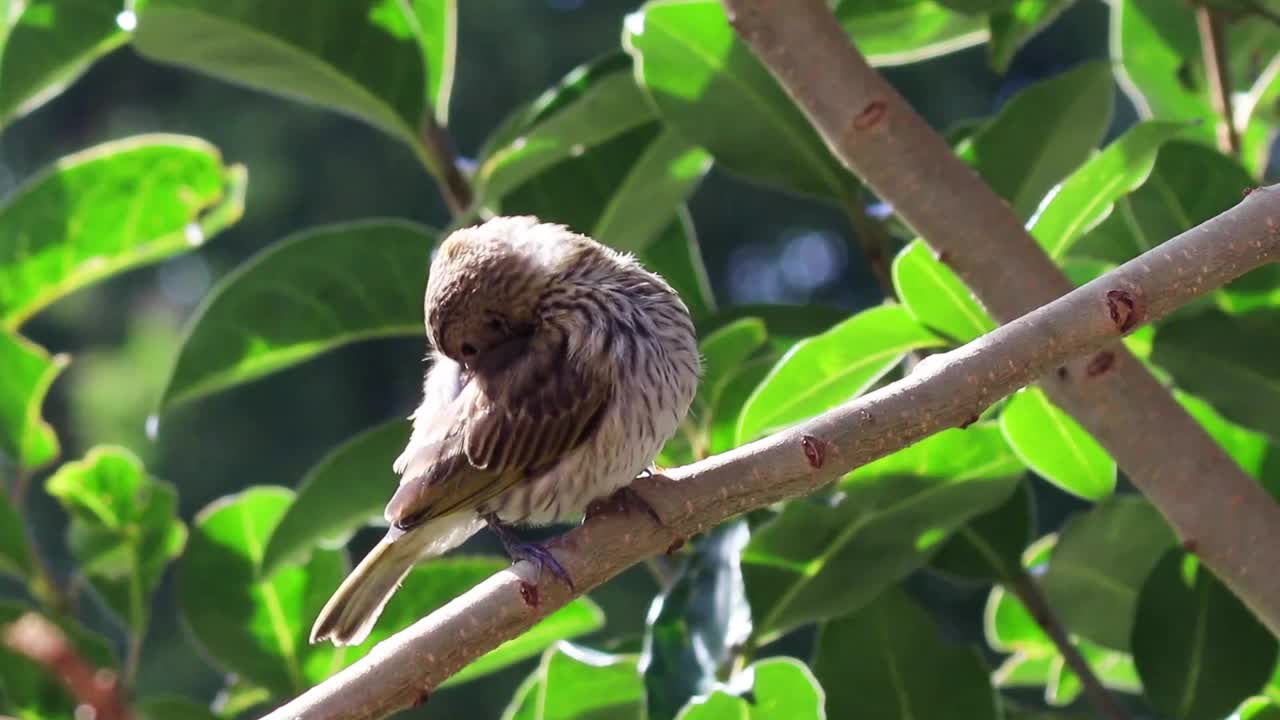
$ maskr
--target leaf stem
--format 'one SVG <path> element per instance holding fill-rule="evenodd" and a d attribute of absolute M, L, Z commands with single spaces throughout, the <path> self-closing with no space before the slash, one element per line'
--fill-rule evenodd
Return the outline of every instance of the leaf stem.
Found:
<path fill-rule="evenodd" d="M 1109 720 L 1131 720 L 1131 715 L 1108 693 L 1069 637 L 1063 625 L 1050 606 L 1046 597 L 1034 579 L 1027 572 L 1020 572 L 1007 581 L 1007 585 L 1028 610 L 1037 623 L 1052 639 L 1068 666 L 1080 679 L 1087 699 L 1101 715 Z"/>
<path fill-rule="evenodd" d="M 440 179 L 442 195 L 452 215 L 457 218 L 463 215 L 471 206 L 473 199 L 473 191 L 470 183 L 459 167 L 456 153 L 451 138 L 445 128 L 440 125 L 432 113 L 428 112 L 424 116 L 420 132 L 421 141 L 428 154 L 434 159 L 442 174 Z"/>
<path fill-rule="evenodd" d="M 1240 141 L 1235 125 L 1232 101 L 1232 90 L 1228 62 L 1227 43 L 1220 16 L 1206 4 L 1198 4 L 1195 9 L 1196 20 L 1204 64 L 1209 81 L 1210 100 L 1220 119 L 1217 128 L 1217 142 L 1221 151 L 1234 157 L 1239 155 Z"/>

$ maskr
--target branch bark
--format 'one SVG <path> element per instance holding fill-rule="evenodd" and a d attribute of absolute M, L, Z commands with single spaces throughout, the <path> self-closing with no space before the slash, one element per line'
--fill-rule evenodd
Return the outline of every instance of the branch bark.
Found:
<path fill-rule="evenodd" d="M 665 520 L 658 529 L 646 513 L 598 516 L 558 538 L 550 549 L 573 578 L 579 593 L 590 591 L 630 566 L 748 510 L 811 493 L 858 466 L 894 452 L 944 429 L 963 426 L 987 406 L 1068 361 L 1109 345 L 1119 337 L 1262 264 L 1280 259 L 1280 185 L 1254 191 L 1239 206 L 1165 243 L 1108 274 L 960 348 L 923 360 L 909 376 L 785 431 L 660 476 L 640 478 L 633 485 Z M 431 691 L 471 661 L 521 633 L 572 599 L 573 594 L 549 572 L 537 581 L 527 562 L 503 571 L 373 649 L 366 657 L 268 715 L 265 720 L 370 719 L 425 701 Z M 1234 515 L 1210 514 L 1206 522 L 1244 524 L 1239 533 L 1251 539 L 1250 547 L 1232 547 L 1233 570 L 1257 574 L 1252 581 L 1273 600 L 1280 599 L 1280 575 L 1266 570 L 1268 563 L 1255 547 L 1280 547 L 1280 509 L 1252 482 L 1254 491 L 1237 502 L 1211 504 L 1233 508 Z M 1200 462 L 1196 474 L 1198 483 L 1217 476 L 1214 464 Z M 1157 417 L 1134 429 L 1150 436 Z"/>
<path fill-rule="evenodd" d="M 113 671 L 96 668 L 82 658 L 60 629 L 44 617 L 32 612 L 24 614 L 6 628 L 3 635 L 4 644 L 14 651 L 26 656 L 42 666 L 51 674 L 59 678 L 71 696 L 81 705 L 92 709 L 94 718 L 98 720 L 130 720 L 132 714 L 122 698 L 119 679 Z"/>
<path fill-rule="evenodd" d="M 451 137 L 431 113 L 427 113 L 422 121 L 420 135 L 424 148 L 441 170 L 442 176 L 439 180 L 441 193 L 451 214 L 455 218 L 461 217 L 469 208 L 473 200 L 473 190 L 469 181 L 458 166 L 457 157 Z"/>
<path fill-rule="evenodd" d="M 954 155 L 948 145 L 867 62 L 841 28 L 823 0 L 723 0 L 731 23 L 819 131 L 834 154 L 883 198 L 944 258 L 998 320 L 1008 323 L 1072 290 L 1071 283 L 1027 232 L 1011 208 Z M 1100 350 L 1110 354 L 1105 373 L 1089 372 L 1090 358 L 1075 361 L 1041 383 L 1048 395 L 1102 443 L 1130 479 L 1167 519 L 1173 529 L 1275 634 L 1280 634 L 1280 577 L 1274 571 L 1270 554 L 1255 551 L 1260 547 L 1280 547 L 1280 508 L 1175 401 L 1170 393 L 1119 342 Z"/>

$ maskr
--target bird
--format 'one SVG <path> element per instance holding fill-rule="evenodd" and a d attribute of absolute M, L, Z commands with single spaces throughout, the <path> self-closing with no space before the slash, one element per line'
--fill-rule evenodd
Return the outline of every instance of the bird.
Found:
<path fill-rule="evenodd" d="M 541 572 L 545 566 L 571 586 L 573 581 L 545 547 L 520 540 L 513 529 L 573 522 L 594 502 L 621 501 L 626 510 L 639 504 L 661 521 L 630 486 L 635 477 L 654 471 L 653 460 L 688 412 L 703 372 L 695 327 L 687 306 L 668 283 L 633 257 L 559 224 L 528 215 L 499 216 L 451 232 L 437 247 L 427 272 L 424 317 L 430 363 L 405 449 L 392 464 L 400 483 L 385 508 L 386 534 L 339 586 L 314 621 L 310 643 L 363 644 L 386 605 L 412 568 L 457 546 L 487 525 L 499 538 L 513 561 L 528 560 Z"/>

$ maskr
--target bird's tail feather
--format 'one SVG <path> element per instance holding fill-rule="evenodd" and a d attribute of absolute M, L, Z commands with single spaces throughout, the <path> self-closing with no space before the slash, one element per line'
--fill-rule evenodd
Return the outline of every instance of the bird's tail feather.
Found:
<path fill-rule="evenodd" d="M 458 513 L 433 520 L 405 532 L 393 528 L 363 559 L 338 588 L 321 611 L 311 631 L 310 642 L 332 641 L 336 645 L 358 645 L 365 641 L 378 618 L 404 578 L 416 563 L 441 554 L 463 542 L 481 527 L 482 523 L 474 513 Z"/>

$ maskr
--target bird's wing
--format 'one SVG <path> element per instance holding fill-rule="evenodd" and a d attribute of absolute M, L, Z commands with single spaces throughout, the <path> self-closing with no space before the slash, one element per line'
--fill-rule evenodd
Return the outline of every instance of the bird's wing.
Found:
<path fill-rule="evenodd" d="M 420 476 L 404 480 L 386 510 L 387 519 L 403 528 L 460 510 L 474 509 L 512 487 L 519 480 L 544 472 L 590 437 L 598 425 L 610 400 L 609 385 L 601 370 L 582 367 L 569 359 L 563 343 L 550 348 L 533 348 L 500 376 L 486 382 L 473 378 L 449 407 L 449 429 L 437 436 L 434 459 Z"/>

